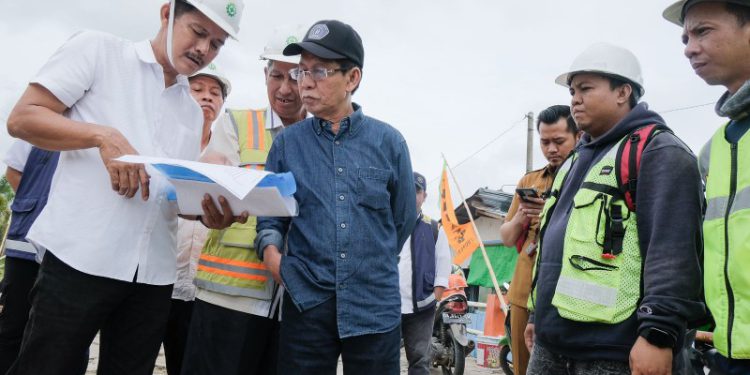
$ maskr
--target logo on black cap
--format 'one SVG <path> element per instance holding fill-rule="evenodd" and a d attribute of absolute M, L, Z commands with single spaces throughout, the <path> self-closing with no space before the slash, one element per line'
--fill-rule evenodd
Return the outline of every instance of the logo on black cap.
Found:
<path fill-rule="evenodd" d="M 315 24 L 310 30 L 308 36 L 309 39 L 316 40 L 320 40 L 322 39 L 329 34 L 329 30 L 326 24 Z"/>

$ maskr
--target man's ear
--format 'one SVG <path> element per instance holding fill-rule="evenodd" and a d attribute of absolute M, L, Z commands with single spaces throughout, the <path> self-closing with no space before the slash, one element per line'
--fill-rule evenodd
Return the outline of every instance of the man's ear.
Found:
<path fill-rule="evenodd" d="M 170 8 L 170 3 L 166 3 L 161 6 L 160 11 L 160 22 L 162 27 L 166 29 L 166 27 L 168 27 L 169 14 Z"/>
<path fill-rule="evenodd" d="M 630 100 L 630 96 L 631 96 L 633 92 L 633 88 L 631 84 L 624 84 L 617 88 L 618 93 L 617 98 L 618 105 L 619 104 L 627 104 L 629 105 Z"/>
<path fill-rule="evenodd" d="M 348 78 L 346 87 L 346 91 L 349 93 L 353 92 L 359 85 L 361 81 L 362 75 L 362 70 L 358 67 L 353 67 L 347 74 L 347 78 Z"/>

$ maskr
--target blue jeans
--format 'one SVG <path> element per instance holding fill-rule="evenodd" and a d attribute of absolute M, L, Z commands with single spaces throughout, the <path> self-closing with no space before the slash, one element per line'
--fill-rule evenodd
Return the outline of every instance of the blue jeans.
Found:
<path fill-rule="evenodd" d="M 710 373 L 712 375 L 745 375 L 750 374 L 750 359 L 729 359 L 717 353 L 714 357 L 715 361 L 715 364 Z"/>
<path fill-rule="evenodd" d="M 343 338 L 339 337 L 336 315 L 336 299 L 332 298 L 325 302 L 309 310 L 302 312 L 296 309 L 287 293 L 284 298 L 280 338 L 278 374 L 335 375 L 339 356 L 342 357 L 344 374 L 363 375 L 397 375 L 400 370 L 400 325 L 388 332 Z"/>
<path fill-rule="evenodd" d="M 625 375 L 630 375 L 630 370 L 627 362 L 622 362 L 603 360 L 596 360 L 580 361 L 571 359 L 551 352 L 537 343 L 535 343 L 532 351 L 529 365 L 527 371 L 527 375 L 614 375 L 618 374 Z"/>

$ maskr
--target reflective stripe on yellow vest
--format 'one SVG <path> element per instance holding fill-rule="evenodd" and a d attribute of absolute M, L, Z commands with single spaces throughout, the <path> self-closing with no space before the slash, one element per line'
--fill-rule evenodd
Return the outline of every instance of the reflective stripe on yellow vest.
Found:
<path fill-rule="evenodd" d="M 628 210 L 619 187 L 615 171 L 618 145 L 615 145 L 598 163 L 591 167 L 573 200 L 573 208 L 569 217 L 564 241 L 561 271 L 552 301 L 561 317 L 574 321 L 613 324 L 624 321 L 634 313 L 640 296 L 641 266 L 642 261 L 635 213 Z M 567 175 L 576 159 L 575 153 L 559 170 L 552 187 L 553 194 L 545 204 L 540 225 L 544 228 L 556 202 Z M 615 250 L 616 256 L 604 256 L 615 232 L 620 233 L 621 244 Z M 544 243 L 540 241 L 537 259 L 541 259 Z M 528 303 L 533 310 L 535 290 Z M 620 142 L 626 142 L 626 137 Z"/>
<path fill-rule="evenodd" d="M 240 155 L 240 167 L 250 167 L 258 169 L 263 169 L 272 143 L 272 136 L 270 131 L 265 128 L 265 110 L 249 110 L 243 111 L 227 110 L 235 130 L 237 131 Z"/>
<path fill-rule="evenodd" d="M 253 245 L 256 234 L 256 218 L 251 216 L 245 224 L 236 223 L 224 230 L 211 230 L 200 256 L 196 278 L 196 285 L 200 288 L 224 294 L 268 300 L 272 297 L 275 285 L 270 272 L 257 257 Z M 263 169 L 273 139 L 271 132 L 265 129 L 265 110 L 227 110 L 238 136 L 241 167 Z"/>
<path fill-rule="evenodd" d="M 737 144 L 730 144 L 725 137 L 726 124 L 715 133 L 708 147 L 702 151 L 701 159 L 707 164 L 706 199 L 708 203 L 703 225 L 704 233 L 704 282 L 706 302 L 714 318 L 716 325 L 713 338 L 715 347 L 723 356 L 736 359 L 750 359 L 750 272 L 746 269 L 750 262 L 750 137 L 744 135 Z"/>

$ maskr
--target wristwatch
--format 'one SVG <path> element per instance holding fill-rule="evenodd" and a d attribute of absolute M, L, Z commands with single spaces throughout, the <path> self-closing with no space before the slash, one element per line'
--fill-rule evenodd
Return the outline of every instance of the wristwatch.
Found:
<path fill-rule="evenodd" d="M 640 336 L 647 340 L 651 344 L 658 347 L 663 348 L 671 348 L 673 349 L 676 345 L 676 338 L 671 334 L 661 329 L 655 327 L 651 327 L 641 331 Z"/>

